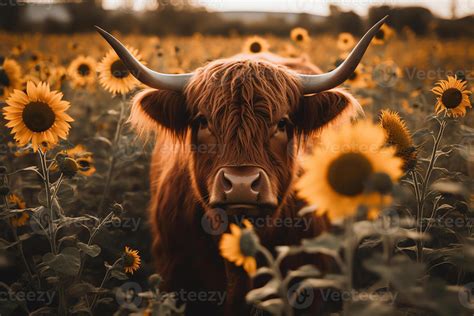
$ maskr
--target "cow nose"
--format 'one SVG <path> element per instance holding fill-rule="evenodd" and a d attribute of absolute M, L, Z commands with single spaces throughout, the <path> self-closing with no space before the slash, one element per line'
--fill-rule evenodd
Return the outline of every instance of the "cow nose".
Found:
<path fill-rule="evenodd" d="M 265 171 L 261 168 L 252 166 L 239 166 L 237 167 L 223 167 L 217 172 L 210 198 L 210 204 L 229 205 L 272 205 L 276 205 L 276 199 L 271 192 L 271 187 L 269 178 Z"/>

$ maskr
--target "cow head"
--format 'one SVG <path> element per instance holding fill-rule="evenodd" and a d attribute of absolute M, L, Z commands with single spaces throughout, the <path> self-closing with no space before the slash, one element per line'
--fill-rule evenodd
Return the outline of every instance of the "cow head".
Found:
<path fill-rule="evenodd" d="M 219 207 L 240 212 L 261 214 L 262 211 L 275 211 L 285 200 L 295 173 L 295 153 L 307 137 L 340 116 L 343 112 L 353 110 L 352 105 L 357 104 L 349 94 L 333 88 L 345 81 L 355 70 L 372 38 L 383 23 L 383 19 L 367 32 L 346 60 L 336 69 L 326 74 L 306 75 L 295 73 L 287 68 L 264 61 L 244 59 L 223 59 L 212 62 L 191 74 L 169 75 L 154 72 L 138 62 L 119 41 L 103 30 L 98 30 L 115 50 L 124 63 L 136 78 L 154 89 L 146 90 L 135 96 L 130 122 L 140 131 L 146 131 L 147 127 L 153 126 L 170 133 L 172 138 L 192 149 L 188 165 L 196 195 L 205 207 Z"/>

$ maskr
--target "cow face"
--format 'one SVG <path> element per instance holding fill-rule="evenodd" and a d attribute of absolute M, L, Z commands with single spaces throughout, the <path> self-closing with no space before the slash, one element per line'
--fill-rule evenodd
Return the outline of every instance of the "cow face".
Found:
<path fill-rule="evenodd" d="M 188 165 L 196 195 L 205 207 L 219 207 L 234 212 L 257 215 L 277 210 L 284 202 L 297 169 L 295 156 L 306 138 L 346 112 L 350 112 L 356 104 L 351 96 L 339 90 L 332 90 L 307 96 L 303 95 L 298 77 L 287 68 L 262 61 L 248 60 L 219 60 L 197 70 L 183 93 L 166 90 L 148 90 L 138 95 L 134 102 L 131 121 L 139 130 L 143 130 L 145 120 L 171 133 L 170 137 L 181 143 L 189 154 Z"/>

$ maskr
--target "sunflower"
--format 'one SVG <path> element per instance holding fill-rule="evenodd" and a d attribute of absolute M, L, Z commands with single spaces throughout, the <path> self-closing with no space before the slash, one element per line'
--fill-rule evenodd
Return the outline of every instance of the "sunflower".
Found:
<path fill-rule="evenodd" d="M 126 246 L 123 255 L 123 261 L 125 272 L 133 274 L 134 272 L 138 270 L 141 264 L 141 259 L 137 250 L 134 250 Z"/>
<path fill-rule="evenodd" d="M 7 201 L 11 208 L 13 209 L 17 209 L 21 210 L 26 208 L 26 204 L 24 200 L 19 196 L 15 194 L 11 194 L 7 196 Z M 25 225 L 28 220 L 30 216 L 29 216 L 28 212 L 24 211 L 20 212 L 18 212 L 15 217 L 11 218 L 11 224 L 15 227 L 20 227 Z"/>
<path fill-rule="evenodd" d="M 410 131 L 397 112 L 389 110 L 382 110 L 380 116 L 380 124 L 384 129 L 386 133 L 386 140 L 387 144 L 396 148 L 396 156 L 401 157 L 404 163 L 402 168 L 406 171 L 411 170 L 416 166 L 417 156 L 416 148 Z"/>
<path fill-rule="evenodd" d="M 345 51 L 349 50 L 353 48 L 356 42 L 355 39 L 352 34 L 345 32 L 339 34 L 337 42 L 337 46 L 340 50 Z"/>
<path fill-rule="evenodd" d="M 290 37 L 294 42 L 299 43 L 305 43 L 309 42 L 310 39 L 308 31 L 306 29 L 299 27 L 295 27 L 297 28 L 293 28 L 290 33 Z"/>
<path fill-rule="evenodd" d="M 382 26 L 376 34 L 373 39 L 372 42 L 374 45 L 382 45 L 386 43 L 394 34 L 395 33 L 393 29 L 387 25 L 385 24 L 382 25 Z"/>
<path fill-rule="evenodd" d="M 390 180 L 395 181 L 402 175 L 402 160 L 395 156 L 395 147 L 384 147 L 385 141 L 385 134 L 383 129 L 369 121 L 361 121 L 353 125 L 347 125 L 338 130 L 332 129 L 322 135 L 320 146 L 316 147 L 313 153 L 303 161 L 303 167 L 305 172 L 297 182 L 296 187 L 299 191 L 299 195 L 310 203 L 318 206 L 318 212 L 327 212 L 330 219 L 335 220 L 354 215 L 358 207 L 362 204 L 372 209 L 383 201 L 384 196 L 375 190 L 367 190 L 373 185 L 374 179 L 379 179 L 381 174 L 386 174 Z"/>
<path fill-rule="evenodd" d="M 257 54 L 255 53 L 267 52 L 269 49 L 269 45 L 267 41 L 263 38 L 258 36 L 252 36 L 245 41 L 242 49 L 244 53 Z"/>
<path fill-rule="evenodd" d="M 21 89 L 22 87 L 21 72 L 21 68 L 19 64 L 14 60 L 10 59 L 3 59 L 3 57 L 0 57 L 0 98 L 7 98 L 11 92 L 15 89 Z"/>
<path fill-rule="evenodd" d="M 57 156 L 57 160 L 64 162 L 66 157 L 74 161 L 74 163 L 67 161 L 66 163 L 74 168 L 74 173 L 77 172 L 85 176 L 89 176 L 93 175 L 96 171 L 96 169 L 93 164 L 94 162 L 93 158 L 93 154 L 87 150 L 84 146 L 80 144 L 71 149 L 61 151 L 58 155 L 61 155 L 62 159 Z M 58 166 L 57 163 L 53 163 L 51 170 L 53 172 L 58 170 Z M 59 166 L 62 171 L 66 166 Z"/>
<path fill-rule="evenodd" d="M 70 79 L 71 79 L 71 83 L 74 88 L 81 87 L 90 87 L 94 84 L 96 77 L 96 61 L 91 57 L 86 57 L 81 55 L 73 60 L 69 66 L 67 72 Z"/>
<path fill-rule="evenodd" d="M 26 49 L 26 48 L 25 44 L 21 43 L 15 46 L 11 49 L 11 54 L 15 56 L 18 56 L 24 53 Z"/>
<path fill-rule="evenodd" d="M 221 255 L 228 260 L 238 266 L 242 266 L 247 273 L 251 275 L 256 272 L 256 261 L 255 256 L 257 252 L 257 248 L 258 240 L 252 229 L 252 225 L 248 220 L 244 220 L 243 222 L 246 228 L 244 229 L 239 228 L 236 224 L 230 223 L 230 229 L 231 233 L 226 233 L 222 236 L 219 247 Z"/>
<path fill-rule="evenodd" d="M 9 122 L 5 125 L 13 130 L 10 132 L 14 135 L 14 139 L 18 142 L 20 146 L 24 146 L 31 141 L 34 152 L 44 143 L 49 147 L 53 146 L 58 143 L 59 138 L 66 139 L 70 126 L 69 122 L 74 120 L 65 112 L 70 106 L 69 102 L 62 100 L 62 93 L 55 91 L 51 91 L 49 85 L 43 82 L 36 85 L 32 82 L 27 82 L 26 93 L 16 89 L 6 101 L 8 106 L 4 108 L 4 117 Z"/>
<path fill-rule="evenodd" d="M 448 116 L 457 117 L 461 117 L 465 116 L 467 108 L 471 108 L 472 106 L 469 99 L 471 92 L 467 90 L 466 86 L 466 82 L 458 80 L 456 76 L 448 76 L 448 80 L 440 80 L 437 84 L 437 86 L 432 89 L 432 92 L 437 95 L 437 102 L 435 108 L 436 114 L 439 114 L 444 111 Z"/>
<path fill-rule="evenodd" d="M 370 74 L 365 71 L 365 67 L 361 64 L 359 64 L 355 71 L 351 74 L 346 82 L 350 85 L 355 88 L 368 88 L 373 86 L 373 82 L 372 77 Z"/>
<path fill-rule="evenodd" d="M 110 50 L 98 65 L 99 79 L 100 84 L 108 91 L 113 94 L 126 94 L 139 85 L 138 82 L 133 76 L 125 65 L 113 50 Z M 135 48 L 128 48 L 134 57 L 141 61 L 141 56 Z"/>

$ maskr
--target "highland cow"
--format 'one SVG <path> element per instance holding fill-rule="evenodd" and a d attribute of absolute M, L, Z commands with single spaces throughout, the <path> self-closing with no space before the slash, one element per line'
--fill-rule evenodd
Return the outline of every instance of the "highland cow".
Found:
<path fill-rule="evenodd" d="M 183 299 L 188 315 L 248 315 L 252 308 L 245 305 L 245 295 L 252 287 L 252 282 L 243 269 L 223 259 L 218 250 L 219 236 L 208 232 L 203 225 L 203 218 L 220 210 L 229 215 L 229 219 L 244 217 L 257 218 L 262 217 L 295 219 L 304 202 L 298 199 L 292 185 L 299 173 L 298 156 L 304 153 L 306 140 L 333 122 L 351 117 L 360 112 L 360 106 L 350 94 L 336 87 L 342 83 L 353 73 L 373 37 L 385 20 L 381 20 L 364 36 L 343 64 L 329 73 L 321 73 L 317 67 L 304 60 L 283 58 L 272 54 L 240 55 L 232 58 L 213 61 L 190 74 L 170 75 L 154 72 L 138 62 L 119 41 L 103 30 L 97 29 L 114 49 L 130 72 L 140 81 L 152 88 L 140 92 L 133 100 L 130 122 L 140 134 L 156 133 L 156 146 L 152 157 L 150 214 L 153 239 L 153 253 L 156 259 L 157 271 L 164 278 L 163 291 L 225 293 L 225 304 L 221 305 L 210 300 L 199 302 Z M 327 227 L 326 218 L 312 216 L 309 227 L 255 227 L 263 245 L 272 250 L 277 245 L 296 245 L 303 238 L 315 236 Z M 302 257 L 283 263 L 286 270 L 302 264 Z M 320 258 L 304 258 L 321 267 L 325 261 Z"/>

